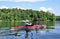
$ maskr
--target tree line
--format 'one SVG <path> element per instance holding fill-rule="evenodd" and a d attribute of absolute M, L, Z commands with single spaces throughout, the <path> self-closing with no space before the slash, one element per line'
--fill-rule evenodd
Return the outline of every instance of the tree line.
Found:
<path fill-rule="evenodd" d="M 60 21 L 60 16 L 56 16 L 56 20 L 59 21 Z"/>
<path fill-rule="evenodd" d="M 11 9 L 7 9 L 3 8 L 5 9 L 0 9 L 0 20 L 5 20 L 9 21 L 16 20 L 27 20 L 25 19 L 30 20 L 32 20 L 36 18 L 39 18 L 40 21 L 46 21 L 50 20 L 51 21 L 55 21 L 56 19 L 56 18 L 55 14 L 54 14 L 50 12 L 49 11 L 45 12 L 41 10 L 41 11 L 29 9 L 23 10 L 25 9 L 19 9 L 15 8 Z"/>

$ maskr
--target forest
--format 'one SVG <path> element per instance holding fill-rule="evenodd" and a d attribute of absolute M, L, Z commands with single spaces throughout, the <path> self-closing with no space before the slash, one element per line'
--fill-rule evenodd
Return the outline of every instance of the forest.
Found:
<path fill-rule="evenodd" d="M 4 27 L 13 26 L 17 26 L 24 25 L 24 22 L 19 22 L 23 20 L 28 20 L 33 24 L 37 23 L 36 22 L 36 18 L 37 19 L 39 20 L 39 24 L 48 24 L 49 26 L 48 22 L 54 21 L 52 23 L 52 25 L 55 20 L 56 22 L 56 18 L 55 14 L 54 14 L 50 12 L 49 11 L 45 12 L 41 10 L 41 11 L 29 9 L 23 10 L 25 9 L 19 9 L 15 8 L 11 9 L 7 9 L 3 8 L 5 9 L 0 9 L 0 27 Z"/>
<path fill-rule="evenodd" d="M 3 8 L 5 9 L 0 9 L 0 20 L 6 20 L 4 21 L 8 20 L 6 21 L 18 20 L 27 20 L 25 19 L 30 20 L 32 19 L 30 18 L 39 18 L 41 22 L 42 21 L 55 21 L 56 19 L 56 18 L 55 14 L 54 14 L 50 12 L 49 11 L 45 12 L 41 10 L 41 11 L 29 9 L 23 10 L 25 9 L 19 9 L 15 8 L 11 9 L 7 9 Z"/>

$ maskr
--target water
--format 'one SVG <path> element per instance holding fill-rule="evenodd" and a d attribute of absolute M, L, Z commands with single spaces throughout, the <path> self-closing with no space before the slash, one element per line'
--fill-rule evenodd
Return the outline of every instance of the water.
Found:
<path fill-rule="evenodd" d="M 11 31 L 9 28 L 9 27 L 0 28 L 0 39 L 60 39 L 60 21 L 56 21 L 56 24 L 54 25 L 49 24 L 51 25 L 47 27 L 48 28 L 34 30 L 25 30 L 15 31 Z"/>

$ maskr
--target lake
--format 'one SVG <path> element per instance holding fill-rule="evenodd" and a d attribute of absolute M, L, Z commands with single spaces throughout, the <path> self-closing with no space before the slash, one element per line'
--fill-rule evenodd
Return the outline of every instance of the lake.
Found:
<path fill-rule="evenodd" d="M 27 29 L 23 30 L 13 31 L 11 31 L 9 27 L 4 27 L 0 28 L 0 39 L 60 39 L 60 21 L 55 21 L 57 22 L 51 22 L 47 23 L 47 24 L 46 28 L 33 30 L 25 30 Z"/>

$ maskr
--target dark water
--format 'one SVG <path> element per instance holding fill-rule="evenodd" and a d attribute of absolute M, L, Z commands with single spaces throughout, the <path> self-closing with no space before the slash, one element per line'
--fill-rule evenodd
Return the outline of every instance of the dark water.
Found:
<path fill-rule="evenodd" d="M 30 30 L 26 30 L 25 28 L 25 30 L 15 31 L 11 31 L 9 28 L 9 27 L 0 28 L 0 39 L 60 39 L 60 21 L 56 21 L 55 25 L 54 23 L 50 24 L 52 23 L 49 24 L 50 26 L 47 25 L 47 27 L 43 29 Z M 52 24 L 53 24 L 53 25 L 52 26 Z"/>

